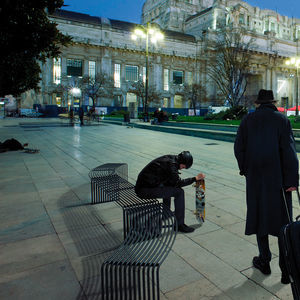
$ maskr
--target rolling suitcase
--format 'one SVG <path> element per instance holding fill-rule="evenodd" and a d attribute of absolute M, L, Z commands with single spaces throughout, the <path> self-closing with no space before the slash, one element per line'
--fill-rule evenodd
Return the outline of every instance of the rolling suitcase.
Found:
<path fill-rule="evenodd" d="M 284 191 L 283 196 L 285 203 L 285 205 L 289 220 L 289 224 L 286 225 L 281 229 L 279 237 L 280 246 L 283 252 L 285 264 L 289 275 L 293 296 L 295 300 L 300 300 L 300 215 L 296 217 L 296 221 L 293 221 L 289 213 Z M 299 191 L 297 189 L 297 194 L 300 205 Z"/>

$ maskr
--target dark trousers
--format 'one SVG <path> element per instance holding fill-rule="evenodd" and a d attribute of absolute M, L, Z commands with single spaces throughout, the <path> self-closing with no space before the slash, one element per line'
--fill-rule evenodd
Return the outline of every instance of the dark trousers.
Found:
<path fill-rule="evenodd" d="M 259 252 L 259 256 L 262 261 L 266 262 L 270 262 L 272 257 L 272 255 L 269 246 L 269 240 L 268 235 L 260 236 L 256 235 Z M 285 265 L 284 258 L 279 242 L 278 240 L 279 254 L 279 265 L 281 270 L 283 274 L 287 274 L 287 270 Z"/>
<path fill-rule="evenodd" d="M 169 209 L 171 205 L 171 197 L 174 197 L 175 210 L 175 214 L 178 224 L 179 225 L 180 225 L 184 224 L 185 210 L 185 197 L 183 188 L 167 186 L 162 186 L 164 187 L 146 188 L 142 188 L 136 189 L 136 192 L 139 197 L 144 199 L 159 198 L 163 198 L 163 202 Z"/>
<path fill-rule="evenodd" d="M 79 116 L 80 120 L 80 125 L 84 125 L 83 118 L 83 116 Z"/>

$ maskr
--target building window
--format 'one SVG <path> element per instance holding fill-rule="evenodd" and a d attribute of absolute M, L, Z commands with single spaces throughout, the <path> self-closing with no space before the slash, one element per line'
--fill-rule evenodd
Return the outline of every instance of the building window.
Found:
<path fill-rule="evenodd" d="M 169 106 L 169 98 L 164 97 L 163 100 L 163 107 L 168 108 Z"/>
<path fill-rule="evenodd" d="M 138 81 L 138 68 L 139 67 L 135 66 L 126 65 L 125 70 L 125 80 L 128 81 Z"/>
<path fill-rule="evenodd" d="M 168 69 L 164 69 L 164 80 L 163 78 L 164 85 L 164 89 L 165 91 L 169 91 L 169 71 Z"/>
<path fill-rule="evenodd" d="M 61 82 L 61 59 L 59 56 L 58 58 L 54 58 L 53 61 L 53 82 L 56 84 L 60 84 Z"/>
<path fill-rule="evenodd" d="M 89 61 L 89 78 L 94 79 L 95 79 L 96 75 L 96 62 L 94 61 Z"/>
<path fill-rule="evenodd" d="M 265 31 L 269 31 L 269 21 L 265 21 Z"/>
<path fill-rule="evenodd" d="M 183 97 L 180 95 L 175 95 L 174 98 L 174 108 L 183 108 Z"/>
<path fill-rule="evenodd" d="M 173 83 L 176 84 L 183 84 L 183 71 L 173 71 Z"/>
<path fill-rule="evenodd" d="M 244 24 L 245 22 L 244 18 L 244 14 L 240 14 L 239 17 L 239 24 Z"/>
<path fill-rule="evenodd" d="M 76 59 L 67 59 L 67 76 L 82 76 L 82 64 L 83 66 L 82 60 Z"/>
<path fill-rule="evenodd" d="M 59 107 L 61 107 L 61 97 L 56 97 L 56 105 Z"/>
<path fill-rule="evenodd" d="M 121 79 L 120 64 L 114 64 L 114 85 L 116 88 L 120 88 L 121 86 Z"/>
<path fill-rule="evenodd" d="M 271 31 L 274 31 L 275 33 L 275 23 L 271 22 Z"/>

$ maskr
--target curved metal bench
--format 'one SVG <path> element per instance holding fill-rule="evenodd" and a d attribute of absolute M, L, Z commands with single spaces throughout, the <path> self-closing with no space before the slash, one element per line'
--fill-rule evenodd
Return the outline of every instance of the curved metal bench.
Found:
<path fill-rule="evenodd" d="M 95 168 L 88 173 L 91 179 L 91 194 L 92 204 L 115 201 L 123 210 L 123 224 L 124 240 L 109 258 L 104 261 L 101 267 L 101 287 L 102 299 L 138 299 L 160 299 L 159 280 L 159 269 L 162 263 L 165 259 L 170 251 L 175 239 L 177 231 L 177 223 L 174 215 L 169 208 L 165 206 L 156 199 L 142 199 L 137 196 L 134 189 L 134 185 L 128 182 L 128 168 L 127 164 L 116 164 L 112 163 L 102 165 Z"/>
<path fill-rule="evenodd" d="M 102 203 L 107 202 L 115 201 L 117 196 L 116 193 L 120 187 L 120 183 L 122 189 L 122 183 L 126 183 L 128 179 L 128 165 L 125 163 L 108 163 L 99 166 L 91 170 L 88 174 L 91 180 L 91 200 L 92 204 Z M 111 193 L 109 193 L 109 190 L 114 191 Z"/>
<path fill-rule="evenodd" d="M 89 172 L 89 176 L 91 179 L 91 196 L 92 204 L 96 204 L 115 201 L 123 210 L 123 224 L 124 240 L 129 230 L 129 222 L 128 215 L 126 212 L 128 209 L 138 205 L 138 206 L 159 203 L 158 199 L 142 199 L 137 196 L 134 189 L 134 185 L 128 181 L 128 168 L 127 164 L 123 163 L 109 163 L 97 167 L 93 169 Z"/>
<path fill-rule="evenodd" d="M 102 299 L 160 299 L 159 280 L 159 268 L 169 253 L 175 240 L 177 229 L 177 224 L 174 214 L 165 206 L 161 203 L 154 203 L 154 204 L 135 206 L 127 209 L 126 212 L 130 221 L 130 230 L 120 247 L 102 264 L 101 271 L 101 283 Z"/>

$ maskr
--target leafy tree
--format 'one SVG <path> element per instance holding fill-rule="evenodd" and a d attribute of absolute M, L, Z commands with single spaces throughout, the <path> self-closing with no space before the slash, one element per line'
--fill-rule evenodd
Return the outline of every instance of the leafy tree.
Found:
<path fill-rule="evenodd" d="M 132 82 L 130 87 L 129 90 L 131 92 L 135 93 L 137 96 L 139 100 L 142 105 L 144 112 L 145 110 L 146 103 L 148 106 L 151 103 L 159 103 L 159 102 L 161 99 L 161 93 L 155 89 L 155 87 L 151 85 L 148 86 L 148 94 L 147 103 L 146 102 L 146 96 L 145 89 L 145 85 L 143 80 L 139 80 L 135 82 Z"/>
<path fill-rule="evenodd" d="M 248 70 L 251 63 L 252 56 L 251 51 L 254 47 L 254 39 L 246 35 L 246 33 L 243 28 L 238 28 L 234 28 L 220 29 L 215 32 L 215 38 L 207 40 L 208 49 L 206 50 L 207 58 L 207 73 L 210 78 L 218 87 L 225 100 L 228 100 L 231 107 L 237 106 L 242 100 L 247 87 L 248 79 Z"/>
<path fill-rule="evenodd" d="M 194 83 L 192 84 L 184 84 L 183 91 L 183 92 L 185 99 L 190 100 L 191 100 L 191 104 L 194 111 L 194 115 L 196 116 L 196 108 L 199 107 L 200 107 L 201 101 L 205 101 L 206 91 L 205 87 L 200 84 Z"/>
<path fill-rule="evenodd" d="M 113 98 L 113 94 L 114 84 L 113 78 L 109 76 L 105 73 L 99 72 L 101 73 L 97 73 L 95 77 L 92 77 L 88 75 L 82 76 L 84 77 L 80 80 L 78 85 L 82 88 L 82 93 L 92 99 L 93 105 L 94 108 L 95 106 L 98 98 L 101 97 L 109 98 Z"/>
<path fill-rule="evenodd" d="M 60 33 L 56 24 L 49 20 L 48 14 L 54 13 L 56 9 L 60 8 L 64 4 L 64 0 L 2 0 L 0 6 L 0 47 L 2 54 L 0 58 L 0 95 L 12 94 L 16 96 L 30 89 L 39 89 L 40 74 L 41 72 L 40 64 L 48 58 L 59 56 L 61 45 L 67 45 L 71 42 L 71 38 Z"/>

